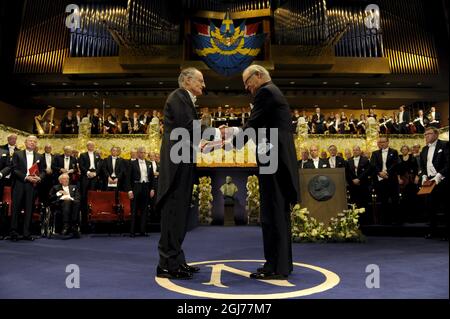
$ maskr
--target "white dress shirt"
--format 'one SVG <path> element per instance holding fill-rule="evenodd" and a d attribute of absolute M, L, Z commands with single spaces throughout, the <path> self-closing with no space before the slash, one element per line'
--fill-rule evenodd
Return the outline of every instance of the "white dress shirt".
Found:
<path fill-rule="evenodd" d="M 152 161 L 152 165 L 154 176 L 157 172 L 157 165 L 156 161 Z"/>
<path fill-rule="evenodd" d="M 434 166 L 432 162 L 436 147 L 437 141 L 437 140 L 431 144 L 428 145 L 427 162 L 426 166 L 427 168 L 427 176 L 429 176 L 434 177 L 436 174 L 437 176 L 437 171 Z"/>
<path fill-rule="evenodd" d="M 67 172 L 69 170 L 70 166 L 70 157 L 68 156 L 64 156 L 64 168 Z"/>
<path fill-rule="evenodd" d="M 382 157 L 382 171 L 387 172 L 387 165 L 386 165 L 388 153 L 389 148 L 385 148 L 387 149 L 382 149 L 381 153 Z M 378 180 L 380 181 L 384 179 L 378 175 Z"/>
<path fill-rule="evenodd" d="M 320 168 L 319 167 L 319 160 L 321 159 L 317 158 L 312 158 L 313 163 L 316 169 Z"/>
<path fill-rule="evenodd" d="M 404 111 L 401 111 L 401 113 L 400 111 L 398 115 L 399 119 L 399 123 L 403 123 L 403 115 Z"/>
<path fill-rule="evenodd" d="M 194 106 L 195 106 L 195 105 L 197 98 L 196 96 L 192 94 L 188 89 L 187 92 L 188 92 L 192 102 Z"/>
<path fill-rule="evenodd" d="M 46 168 L 51 168 L 51 154 L 47 153 L 45 153 Z"/>
<path fill-rule="evenodd" d="M 111 177 L 116 177 L 115 170 L 116 163 L 117 157 L 112 157 L 112 172 Z"/>
<path fill-rule="evenodd" d="M 336 168 L 336 158 L 335 156 L 331 156 L 329 159 L 330 168 Z"/>
<path fill-rule="evenodd" d="M 9 153 L 10 157 L 12 157 L 14 153 L 15 149 L 15 146 L 12 146 L 8 144 Z M 4 177 L 8 179 L 11 177 L 11 173 L 6 176 Z"/>
<path fill-rule="evenodd" d="M 89 169 L 95 169 L 95 162 L 94 158 L 95 158 L 94 152 L 89 152 L 88 150 L 89 161 L 90 159 L 90 164 Z"/>
<path fill-rule="evenodd" d="M 355 174 L 357 174 L 358 167 L 360 159 L 360 156 L 356 156 L 358 157 L 353 157 L 354 164 L 355 168 Z"/>
<path fill-rule="evenodd" d="M 29 170 L 33 164 L 34 157 L 34 153 L 35 152 L 31 151 L 26 150 L 26 155 L 27 167 L 27 171 L 26 176 L 30 175 L 29 174 Z"/>
<path fill-rule="evenodd" d="M 140 176 L 141 174 L 140 181 L 141 183 L 148 182 L 147 167 L 145 160 L 141 160 L 139 159 L 138 161 L 140 169 Z"/>

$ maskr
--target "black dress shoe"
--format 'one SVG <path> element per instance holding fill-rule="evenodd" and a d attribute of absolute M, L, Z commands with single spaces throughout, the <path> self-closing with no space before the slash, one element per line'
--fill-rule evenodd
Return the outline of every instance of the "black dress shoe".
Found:
<path fill-rule="evenodd" d="M 257 268 L 257 272 L 260 273 L 273 273 L 273 271 L 268 270 L 263 267 L 259 267 L 261 268 Z"/>
<path fill-rule="evenodd" d="M 200 271 L 200 268 L 199 267 L 191 266 L 185 263 L 186 264 L 182 264 L 180 267 L 181 270 L 184 271 L 191 273 L 196 273 Z"/>
<path fill-rule="evenodd" d="M 33 238 L 35 237 L 30 236 L 23 236 L 23 240 L 32 241 L 36 240 Z"/>
<path fill-rule="evenodd" d="M 130 237 L 133 238 L 135 237 L 135 234 L 134 233 L 130 233 Z"/>
<path fill-rule="evenodd" d="M 157 269 L 157 277 L 161 278 L 184 280 L 192 279 L 193 278 L 192 273 L 184 271 L 180 269 L 179 269 L 175 271 L 170 271 L 162 268 L 158 266 Z"/>
<path fill-rule="evenodd" d="M 250 274 L 250 278 L 254 279 L 263 280 L 284 280 L 288 278 L 288 276 L 274 273 L 257 272 L 255 273 Z"/>

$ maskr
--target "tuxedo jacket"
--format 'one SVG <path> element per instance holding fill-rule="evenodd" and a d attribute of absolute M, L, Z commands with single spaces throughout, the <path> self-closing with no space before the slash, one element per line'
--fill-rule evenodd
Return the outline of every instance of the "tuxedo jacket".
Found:
<path fill-rule="evenodd" d="M 438 174 L 439 172 L 443 177 L 448 178 L 448 166 L 449 148 L 449 143 L 441 140 L 437 140 L 435 150 L 433 154 L 432 163 Z M 420 155 L 420 163 L 421 171 L 420 176 L 427 176 L 427 162 L 428 152 L 429 146 L 428 145 L 422 148 Z"/>
<path fill-rule="evenodd" d="M 61 174 L 60 170 L 64 168 L 65 155 L 64 154 L 62 155 L 57 155 L 54 157 L 53 166 L 53 170 L 57 177 L 58 176 Z M 69 156 L 69 170 L 71 169 L 76 170 L 77 168 L 77 160 L 75 157 L 71 156 Z"/>
<path fill-rule="evenodd" d="M 111 177 L 113 173 L 112 158 L 112 156 L 108 156 L 103 162 L 102 169 L 102 175 L 105 183 L 107 184 L 108 177 Z M 117 157 L 114 169 L 115 175 L 118 180 L 122 180 L 126 173 L 126 167 L 125 160 L 119 157 Z"/>
<path fill-rule="evenodd" d="M 320 158 L 318 167 L 319 169 L 326 168 L 330 168 L 329 163 L 327 159 L 324 159 Z M 314 163 L 312 159 L 305 163 L 303 168 L 310 169 L 315 169 Z"/>
<path fill-rule="evenodd" d="M 63 191 L 63 186 L 60 184 L 53 186 L 50 191 L 50 202 L 52 203 L 56 203 L 61 199 L 62 195 L 63 194 L 58 194 L 58 192 Z M 80 193 L 77 185 L 68 185 L 69 189 L 70 196 L 76 201 L 80 201 Z"/>
<path fill-rule="evenodd" d="M 89 170 L 90 166 L 90 160 L 88 152 L 87 152 L 80 154 L 79 162 L 79 166 L 81 175 L 82 178 L 86 178 L 88 176 L 86 175 Z M 95 171 L 98 177 L 100 175 L 101 169 L 101 159 L 99 155 L 94 153 L 94 159 Z"/>
<path fill-rule="evenodd" d="M 127 177 L 126 190 L 126 191 L 130 191 L 134 189 L 133 188 L 134 184 L 139 183 L 140 183 L 141 177 L 141 173 L 139 164 L 139 160 L 138 159 L 130 162 L 129 176 Z M 147 174 L 148 182 L 150 183 L 151 187 L 153 189 L 154 181 L 153 169 L 151 163 L 151 162 L 146 160 Z"/>
<path fill-rule="evenodd" d="M 341 157 L 340 156 L 336 156 L 335 159 L 335 167 L 338 168 L 346 168 L 346 161 Z M 332 158 L 328 158 L 327 160 L 329 164 L 330 168 L 331 166 L 330 159 Z"/>
<path fill-rule="evenodd" d="M 8 143 L 4 145 L 0 146 L 0 153 L 1 151 L 5 152 L 6 156 L 7 156 L 7 160 L 9 165 L 12 166 L 12 156 L 10 156 Z M 14 148 L 14 152 L 18 151 L 20 149 L 16 147 Z"/>
<path fill-rule="evenodd" d="M 26 150 L 19 150 L 14 153 L 12 163 L 12 169 L 14 178 L 13 181 L 14 185 L 26 183 L 25 178 L 27 174 L 27 167 Z M 39 170 L 39 175 L 42 180 L 45 175 L 45 170 L 43 160 L 41 155 L 36 152 L 33 152 L 33 164 L 38 162 Z"/>
<path fill-rule="evenodd" d="M 399 162 L 398 151 L 389 147 L 387 156 L 386 165 L 388 176 L 388 180 L 398 182 L 397 173 L 397 167 Z M 371 166 L 373 170 L 374 177 L 374 181 L 378 181 L 378 175 L 382 170 L 383 166 L 382 157 L 382 150 L 373 151 L 370 161 Z"/>
<path fill-rule="evenodd" d="M 348 169 L 347 168 L 346 174 L 347 180 L 349 185 L 353 185 L 352 180 L 355 179 L 359 179 L 362 185 L 363 184 L 368 184 L 369 182 L 369 177 L 371 173 L 371 169 L 369 159 L 363 156 L 360 156 L 360 157 L 357 168 L 356 166 L 355 168 L 354 157 L 352 157 L 347 161 L 347 165 Z"/>
<path fill-rule="evenodd" d="M 11 173 L 11 168 L 12 170 L 11 164 L 9 158 L 9 152 L 8 154 L 3 150 L 1 150 L 0 153 L 0 173 L 2 174 L 2 178 L 0 180 Z"/>
<path fill-rule="evenodd" d="M 61 121 L 60 127 L 61 125 L 61 134 L 73 134 L 76 132 L 77 124 L 77 120 L 74 118 L 73 117 L 70 119 L 66 117 Z"/>

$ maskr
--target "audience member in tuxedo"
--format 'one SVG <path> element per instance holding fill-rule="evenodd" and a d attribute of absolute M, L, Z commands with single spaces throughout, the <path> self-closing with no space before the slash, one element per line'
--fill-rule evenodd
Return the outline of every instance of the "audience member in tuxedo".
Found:
<path fill-rule="evenodd" d="M 371 172 L 369 159 L 361 155 L 361 150 L 359 146 L 353 146 L 353 156 L 347 160 L 347 168 L 346 175 L 348 186 L 349 184 L 350 201 L 360 208 L 364 207 L 366 209 L 366 213 L 361 216 L 361 224 L 368 224 L 371 222 L 368 210 L 370 199 L 370 180 L 369 180 Z"/>
<path fill-rule="evenodd" d="M 133 112 L 133 116 L 131 120 L 131 133 L 134 134 L 142 134 L 144 129 L 144 127 L 141 123 L 137 112 Z"/>
<path fill-rule="evenodd" d="M 17 139 L 17 135 L 15 134 L 9 134 L 7 138 L 7 144 L 3 145 L 0 147 L 0 151 L 4 151 L 7 157 L 6 160 L 8 166 L 12 167 L 12 161 L 13 155 L 16 150 L 19 150 L 16 145 Z M 3 176 L 2 181 L 3 179 L 3 186 L 11 186 L 12 184 L 12 169 L 9 174 Z"/>
<path fill-rule="evenodd" d="M 135 236 L 136 223 L 138 212 L 141 214 L 140 223 L 140 234 L 145 235 L 147 222 L 148 208 L 150 199 L 154 197 L 155 192 L 153 188 L 153 171 L 151 163 L 145 159 L 146 157 L 146 151 L 145 147 L 139 147 L 137 150 L 137 159 L 131 162 L 131 166 L 128 179 L 127 177 L 127 189 L 129 197 L 131 201 L 131 208 L 132 212 L 130 234 L 131 238 Z"/>
<path fill-rule="evenodd" d="M 3 201 L 3 195 L 5 176 L 7 176 L 11 174 L 11 170 L 12 168 L 9 162 L 8 155 L 4 149 L 0 150 L 0 201 Z"/>
<path fill-rule="evenodd" d="M 74 238 L 80 238 L 80 232 L 79 228 L 80 224 L 80 194 L 78 186 L 74 185 L 70 185 L 70 178 L 67 173 L 63 173 L 58 178 L 59 184 L 52 187 L 50 191 L 50 202 L 57 207 L 54 208 L 61 209 L 63 225 L 62 235 L 66 236 L 72 233 Z"/>
<path fill-rule="evenodd" d="M 418 169 L 418 175 L 420 176 L 422 170 L 420 156 L 421 146 L 418 144 L 413 144 L 411 154 L 414 159 L 415 159 Z"/>
<path fill-rule="evenodd" d="M 101 164 L 100 166 L 101 159 L 99 155 L 95 151 L 95 143 L 90 140 L 87 144 L 87 152 L 80 154 L 79 162 L 81 185 L 81 197 L 82 225 L 84 230 L 87 225 L 88 199 L 88 190 L 97 190 L 98 184 L 98 177 L 100 174 Z"/>
<path fill-rule="evenodd" d="M 400 212 L 402 215 L 411 219 L 417 214 L 415 210 L 418 205 L 416 198 L 416 193 L 417 195 L 419 181 L 418 172 L 418 168 L 416 159 L 410 154 L 410 150 L 408 146 L 403 145 L 400 150 L 399 162 L 398 169 L 398 175 L 401 198 L 400 207 Z"/>
<path fill-rule="evenodd" d="M 380 137 L 377 142 L 379 150 L 373 152 L 370 161 L 374 173 L 373 180 L 375 190 L 378 200 L 381 204 L 380 209 L 382 223 L 390 222 L 391 223 L 401 223 L 398 204 L 399 200 L 399 186 L 397 172 L 399 160 L 398 153 L 396 150 L 389 147 L 389 139 L 386 137 Z"/>
<path fill-rule="evenodd" d="M 297 109 L 295 109 L 293 113 L 292 120 L 292 132 L 295 133 L 296 133 L 296 131 L 298 123 L 300 116 L 299 110 Z"/>
<path fill-rule="evenodd" d="M 441 120 L 440 113 L 436 111 L 435 107 L 431 107 L 430 111 L 427 116 L 427 117 L 429 121 L 429 126 L 431 126 L 436 128 L 440 128 L 441 126 Z"/>
<path fill-rule="evenodd" d="M 226 118 L 225 114 L 222 110 L 222 107 L 219 106 L 217 110 L 218 111 L 214 113 L 214 119 L 217 120 L 222 120 Z"/>
<path fill-rule="evenodd" d="M 434 181 L 436 185 L 431 194 L 427 195 L 426 206 L 430 220 L 430 231 L 425 238 L 430 238 L 438 236 L 437 228 L 438 224 L 438 214 L 443 213 L 445 220 L 445 231 L 442 237 L 447 240 L 449 231 L 448 224 L 448 184 L 448 177 L 449 143 L 439 139 L 439 130 L 433 126 L 426 129 L 424 134 L 426 145 L 421 152 L 421 165 L 422 169 L 421 174 L 421 182 L 422 184 L 427 181 Z"/>
<path fill-rule="evenodd" d="M 95 107 L 92 115 L 90 119 L 91 123 L 91 134 L 100 134 L 103 132 L 102 123 L 103 125 L 101 117 L 99 113 L 99 109 Z"/>
<path fill-rule="evenodd" d="M 305 165 L 308 166 L 313 166 L 312 160 L 309 159 L 309 152 L 307 148 L 305 148 L 301 150 L 301 158 L 298 162 L 298 168 L 303 169 L 305 168 Z M 308 165 L 305 164 L 309 163 Z"/>
<path fill-rule="evenodd" d="M 68 111 L 66 116 L 61 122 L 60 126 L 61 134 L 75 134 L 76 126 L 76 122 L 74 118 L 73 117 L 72 111 Z"/>
<path fill-rule="evenodd" d="M 417 134 L 422 134 L 425 132 L 425 128 L 428 126 L 429 122 L 429 120 L 424 116 L 423 111 L 424 110 L 420 110 L 419 109 L 417 118 L 414 120 L 413 124 L 415 125 Z"/>
<path fill-rule="evenodd" d="M 45 173 L 38 187 L 38 194 L 40 202 L 47 206 L 49 203 L 49 192 L 55 182 L 54 176 L 54 172 L 52 166 L 55 157 L 52 153 L 52 146 L 48 143 L 44 148 L 44 154 L 42 154 L 42 159 L 43 161 L 42 166 Z"/>
<path fill-rule="evenodd" d="M 79 129 L 81 121 L 82 121 L 82 117 L 81 112 L 79 109 L 77 112 L 76 110 L 76 114 L 74 119 L 75 121 L 75 132 L 73 133 L 77 134 L 79 133 Z"/>
<path fill-rule="evenodd" d="M 367 122 L 365 114 L 361 114 L 360 117 L 359 121 L 356 124 L 356 126 L 357 134 L 362 135 L 364 135 L 366 132 L 366 128 Z"/>
<path fill-rule="evenodd" d="M 158 223 L 159 223 L 160 219 L 160 215 L 158 211 L 156 211 L 156 206 L 155 208 L 156 203 L 158 184 L 159 173 L 160 167 L 159 158 L 159 154 L 153 153 L 155 152 L 150 152 L 149 156 L 149 160 L 152 166 L 153 174 L 153 185 L 152 189 L 154 189 L 154 195 L 150 200 L 150 204 L 151 212 L 150 216 L 151 218 L 151 222 Z"/>
<path fill-rule="evenodd" d="M 152 117 L 149 111 L 145 111 L 144 114 L 139 117 L 139 120 L 141 124 L 142 125 L 146 128 L 150 124 Z M 145 134 L 145 130 L 144 128 L 144 132 Z"/>
<path fill-rule="evenodd" d="M 401 107 L 400 105 L 397 121 L 398 125 L 400 134 L 408 134 L 409 132 L 409 127 L 410 119 L 409 112 L 405 111 L 405 107 L 403 104 Z"/>
<path fill-rule="evenodd" d="M 324 121 L 325 123 L 325 118 L 323 114 L 321 113 L 320 108 L 316 107 L 315 112 L 312 118 L 312 122 L 314 127 L 314 132 L 317 134 L 323 134 L 325 130 L 325 126 Z"/>
<path fill-rule="evenodd" d="M 13 156 L 12 165 L 13 176 L 12 195 L 12 210 L 11 233 L 10 239 L 14 241 L 18 241 L 19 217 L 22 208 L 25 211 L 23 227 L 23 240 L 35 240 L 31 235 L 30 229 L 35 200 L 37 193 L 37 186 L 43 178 L 45 174 L 42 157 L 36 151 L 36 147 L 38 140 L 36 136 L 30 135 L 25 139 L 25 150 L 16 151 Z M 39 168 L 39 173 L 36 172 L 30 176 L 30 169 L 35 163 Z"/>
<path fill-rule="evenodd" d="M 330 156 L 328 159 L 329 167 L 332 168 L 346 168 L 346 164 L 345 160 L 341 157 L 337 155 L 337 147 L 334 145 L 330 145 L 328 149 Z"/>
<path fill-rule="evenodd" d="M 121 126 L 120 133 L 123 134 L 129 134 L 132 132 L 132 128 L 131 121 L 129 114 L 129 110 L 127 109 L 125 109 L 124 114 L 121 119 Z"/>
<path fill-rule="evenodd" d="M 326 126 L 329 133 L 330 134 L 335 134 L 339 132 L 337 130 L 338 126 L 338 120 L 333 112 L 331 112 L 330 115 L 327 120 Z"/>
<path fill-rule="evenodd" d="M 319 149 L 317 145 L 312 145 L 310 148 L 310 152 L 311 160 L 308 162 L 304 164 L 303 168 L 308 169 L 316 169 L 329 168 L 329 165 L 327 160 L 322 158 L 319 158 Z"/>
<path fill-rule="evenodd" d="M 126 165 L 123 159 L 118 156 L 118 147 L 112 147 L 110 151 L 111 151 L 111 155 L 106 158 L 103 162 L 102 169 L 103 189 L 111 191 L 124 191 L 126 187 L 125 177 L 126 175 Z"/>
<path fill-rule="evenodd" d="M 77 170 L 77 160 L 73 155 L 72 157 L 73 150 L 71 146 L 64 146 L 63 150 L 65 154 L 59 155 L 55 155 L 53 163 L 53 170 L 55 175 L 58 176 L 65 173 L 69 176 L 70 179 L 69 184 L 77 184 L 77 180 L 75 180 L 74 175 Z"/>
<path fill-rule="evenodd" d="M 379 133 L 382 134 L 388 134 L 389 132 L 389 130 L 387 124 L 388 123 L 387 121 L 389 120 L 385 113 L 383 113 L 381 118 L 379 120 Z"/>

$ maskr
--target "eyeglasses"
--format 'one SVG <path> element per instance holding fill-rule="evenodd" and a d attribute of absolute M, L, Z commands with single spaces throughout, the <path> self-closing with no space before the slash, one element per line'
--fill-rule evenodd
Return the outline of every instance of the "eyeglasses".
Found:
<path fill-rule="evenodd" d="M 249 86 L 248 85 L 248 82 L 252 76 L 253 77 L 256 73 L 259 73 L 256 71 L 254 72 L 248 77 L 247 78 L 244 82 L 245 87 Z"/>

